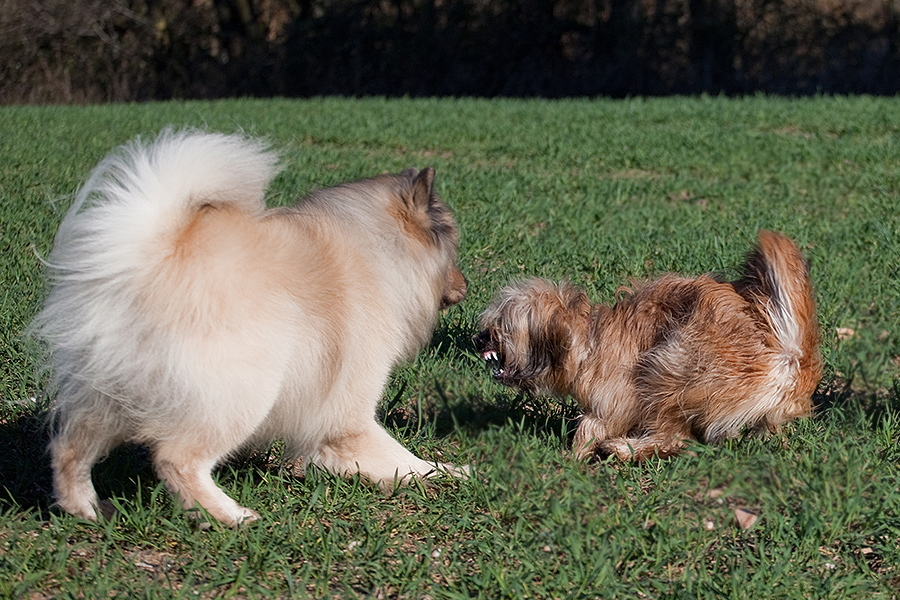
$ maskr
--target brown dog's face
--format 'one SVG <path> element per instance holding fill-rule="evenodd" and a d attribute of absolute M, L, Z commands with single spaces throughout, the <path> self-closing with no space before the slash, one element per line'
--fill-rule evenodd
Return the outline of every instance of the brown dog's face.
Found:
<path fill-rule="evenodd" d="M 590 306 L 587 297 L 567 283 L 554 284 L 537 278 L 503 289 L 498 298 L 482 315 L 480 323 L 483 330 L 473 339 L 476 348 L 484 360 L 494 367 L 494 378 L 504 384 L 530 390 L 545 389 L 555 390 L 564 383 L 566 360 L 572 345 L 573 331 L 589 318 Z"/>

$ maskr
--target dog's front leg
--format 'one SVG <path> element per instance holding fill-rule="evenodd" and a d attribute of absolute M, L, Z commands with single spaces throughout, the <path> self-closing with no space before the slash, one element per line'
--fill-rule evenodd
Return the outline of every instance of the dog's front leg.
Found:
<path fill-rule="evenodd" d="M 440 463 L 430 463 L 416 457 L 392 437 L 379 425 L 373 421 L 370 426 L 362 431 L 326 441 L 310 459 L 310 462 L 337 474 L 345 476 L 358 473 L 387 492 L 396 486 L 415 477 L 426 478 L 446 473 L 456 477 L 468 477 L 469 468 Z"/>
<path fill-rule="evenodd" d="M 585 413 L 581 419 L 576 431 L 573 442 L 573 450 L 577 459 L 582 460 L 588 458 L 594 454 L 598 448 L 600 443 L 608 437 L 608 432 L 604 420 L 592 413 Z"/>

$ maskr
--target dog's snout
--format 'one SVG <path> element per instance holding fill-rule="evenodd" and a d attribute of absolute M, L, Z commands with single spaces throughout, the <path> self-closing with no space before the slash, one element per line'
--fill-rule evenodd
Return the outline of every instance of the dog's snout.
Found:
<path fill-rule="evenodd" d="M 454 265 L 448 274 L 447 281 L 441 299 L 440 309 L 442 310 L 459 303 L 465 298 L 469 282 L 458 267 Z"/>

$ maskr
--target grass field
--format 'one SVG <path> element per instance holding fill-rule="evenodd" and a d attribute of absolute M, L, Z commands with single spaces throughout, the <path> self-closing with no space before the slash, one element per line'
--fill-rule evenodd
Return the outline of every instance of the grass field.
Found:
<path fill-rule="evenodd" d="M 0 598 L 336 597 L 341 598 L 899 598 L 900 587 L 900 100 L 864 98 L 777 99 L 758 97 L 605 101 L 347 100 L 199 102 L 109 106 L 0 107 Z M 280 464 L 280 447 L 239 458 L 217 471 L 218 482 L 239 502 L 262 513 L 263 519 L 242 530 L 198 529 L 158 483 L 143 448 L 122 447 L 94 469 L 98 489 L 120 509 L 114 519 L 96 525 L 57 512 L 51 505 L 42 383 L 35 373 L 38 351 L 22 334 L 45 293 L 40 262 L 77 186 L 106 151 L 137 134 L 151 134 L 171 123 L 267 137 L 286 165 L 271 191 L 270 204 L 286 204 L 316 187 L 411 166 L 436 166 L 438 188 L 454 211 L 461 228 L 461 265 L 471 283 L 467 301 L 444 314 L 430 347 L 396 372 L 382 402 L 382 417 L 396 438 L 423 457 L 474 465 L 475 478 L 406 487 L 389 498 L 356 479 L 343 480 L 318 471 L 296 479 Z M 816 395 L 817 415 L 789 426 L 785 439 L 744 437 L 666 461 L 627 466 L 613 461 L 578 462 L 567 452 L 577 413 L 572 401 L 521 395 L 494 383 L 471 347 L 477 316 L 500 286 L 524 274 L 571 279 L 604 303 L 631 277 L 714 271 L 731 276 L 761 227 L 784 231 L 798 242 L 810 260 L 825 343 L 826 375 Z M 758 519 L 747 529 L 737 519 L 750 512 Z"/>

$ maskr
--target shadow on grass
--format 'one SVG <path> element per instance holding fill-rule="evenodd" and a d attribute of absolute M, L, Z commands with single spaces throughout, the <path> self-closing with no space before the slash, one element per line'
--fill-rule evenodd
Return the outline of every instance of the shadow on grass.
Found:
<path fill-rule="evenodd" d="M 514 424 L 538 437 L 565 437 L 570 443 L 581 412 L 574 400 L 536 395 L 520 391 L 510 394 L 499 390 L 498 394 L 488 397 L 481 395 L 468 397 L 466 401 L 451 403 L 445 394 L 439 382 L 435 381 L 435 390 L 442 403 L 429 416 L 435 424 L 435 435 L 439 437 L 447 436 L 458 430 L 475 435 L 489 429 Z"/>
<path fill-rule="evenodd" d="M 44 412 L 27 412 L 14 419 L 10 418 L 0 422 L 0 510 L 5 510 L 17 506 L 35 511 L 45 516 L 52 501 L 52 487 L 49 455 L 47 448 L 49 433 L 46 416 Z"/>
<path fill-rule="evenodd" d="M 0 424 L 0 499 L 0 511 L 19 510 L 33 512 L 46 520 L 51 512 L 59 509 L 53 508 L 52 476 L 48 446 L 50 431 L 46 413 L 26 413 L 14 420 L 9 420 Z M 107 498 L 111 496 L 132 497 L 137 493 L 138 482 L 155 482 L 156 478 L 151 465 L 148 451 L 142 446 L 126 444 L 116 448 L 93 468 L 93 480 L 100 498 Z"/>
<path fill-rule="evenodd" d="M 428 347 L 437 356 L 442 357 L 459 353 L 465 350 L 474 350 L 472 339 L 476 332 L 469 323 L 461 323 L 459 318 L 443 319 L 440 324 L 434 331 Z"/>
<path fill-rule="evenodd" d="M 27 414 L 0 424 L 0 512 L 11 510 L 35 513 L 43 520 L 48 520 L 50 513 L 60 511 L 53 505 L 52 474 L 48 446 L 50 429 L 45 414 Z M 129 499 L 138 497 L 139 487 L 146 499 L 159 481 L 153 469 L 150 451 L 142 445 L 126 443 L 115 448 L 92 469 L 92 480 L 101 500 L 115 497 Z M 241 452 L 221 468 L 227 479 L 230 469 L 241 470 L 249 469 L 255 473 L 261 473 L 270 467 L 271 450 L 263 452 Z"/>
<path fill-rule="evenodd" d="M 488 385 L 484 394 L 470 395 L 462 400 L 449 398 L 440 381 L 434 380 L 434 390 L 440 402 L 424 416 L 434 424 L 434 432 L 437 437 L 446 437 L 459 430 L 474 435 L 489 429 L 515 424 L 539 437 L 552 437 L 565 436 L 570 443 L 581 413 L 574 400 L 532 394 L 495 384 Z M 441 323 L 433 335 L 430 348 L 437 356 L 457 355 L 465 352 L 477 355 L 473 340 L 478 331 L 473 323 L 448 320 Z M 398 411 L 386 410 L 383 420 L 390 427 L 403 427 L 409 424 L 409 416 L 402 409 Z M 477 377 L 489 378 L 490 374 L 486 368 Z M 497 391 L 493 394 L 489 393 L 491 388 Z M 393 403 L 389 401 L 388 406 L 389 410 Z"/>
<path fill-rule="evenodd" d="M 816 416 L 826 416 L 833 415 L 839 418 L 847 418 L 845 412 L 847 408 L 860 411 L 870 423 L 876 423 L 889 414 L 900 414 L 900 379 L 895 380 L 891 389 L 872 390 L 855 386 L 852 379 L 845 379 L 835 378 L 828 381 L 823 381 L 817 389 L 812 398 L 813 409 Z"/>

